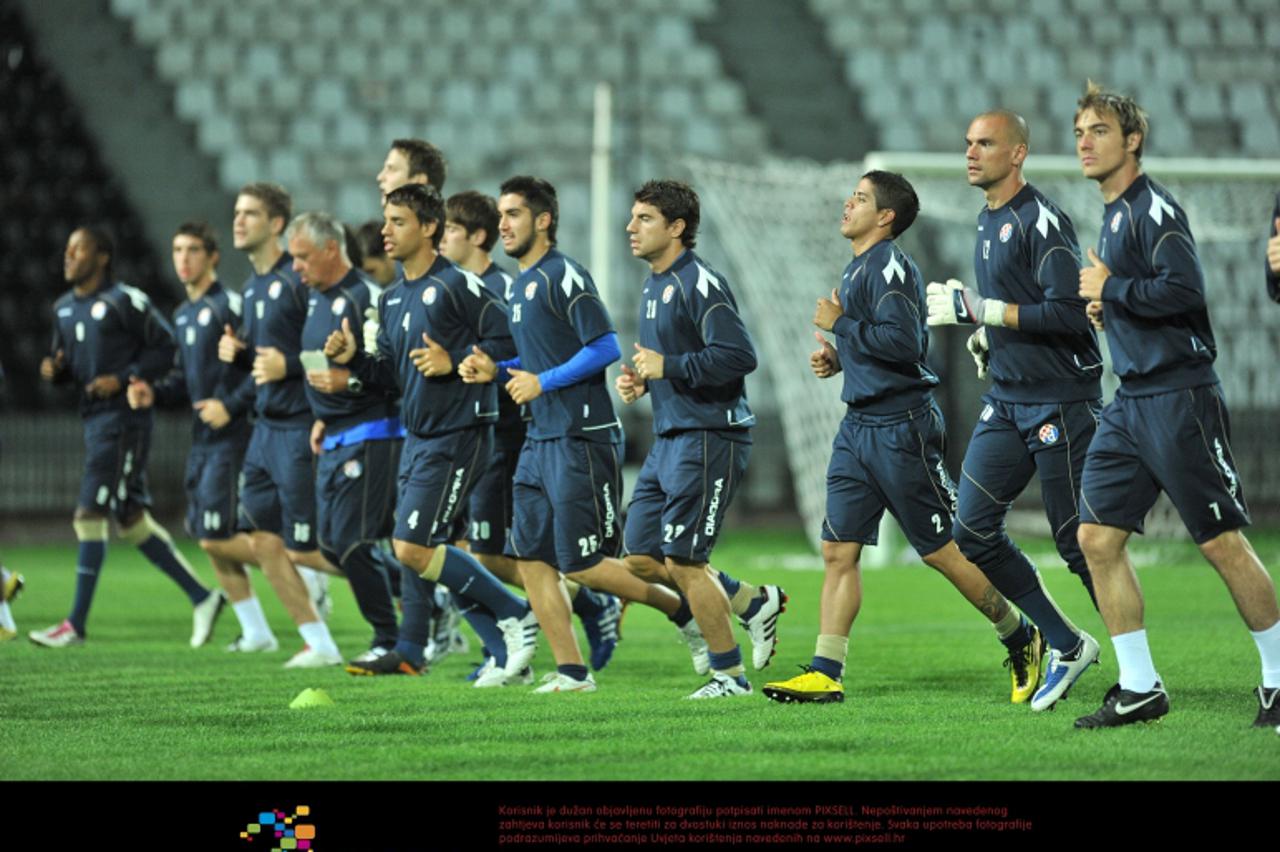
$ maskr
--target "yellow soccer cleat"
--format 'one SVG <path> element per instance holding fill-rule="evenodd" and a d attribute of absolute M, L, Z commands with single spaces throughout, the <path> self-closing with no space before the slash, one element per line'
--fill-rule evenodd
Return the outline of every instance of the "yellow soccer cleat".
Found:
<path fill-rule="evenodd" d="M 836 703 L 844 701 L 844 691 L 842 683 L 808 666 L 803 666 L 803 673 L 788 680 L 764 684 L 763 691 L 768 698 L 783 703 Z"/>
<path fill-rule="evenodd" d="M 1041 681 L 1041 671 L 1044 648 L 1044 639 L 1039 629 L 1033 626 L 1031 640 L 1023 647 L 1010 653 L 1003 665 L 1010 669 L 1012 686 L 1011 703 L 1015 704 L 1028 703 Z"/>

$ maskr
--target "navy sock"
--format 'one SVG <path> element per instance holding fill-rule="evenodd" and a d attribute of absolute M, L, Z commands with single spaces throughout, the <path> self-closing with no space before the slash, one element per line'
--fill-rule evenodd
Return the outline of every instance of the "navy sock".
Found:
<path fill-rule="evenodd" d="M 423 579 L 415 572 L 405 566 L 401 566 L 402 582 L 402 614 L 398 640 L 394 650 L 413 665 L 421 667 L 425 657 L 425 649 L 430 637 L 430 620 L 434 607 L 433 600 L 435 583 Z"/>
<path fill-rule="evenodd" d="M 462 616 L 475 632 L 482 642 L 487 655 L 492 656 L 499 667 L 505 667 L 507 658 L 506 647 L 501 630 L 497 626 L 497 620 L 492 612 L 475 600 L 463 599 L 454 594 L 453 598 L 455 605 Z"/>
<path fill-rule="evenodd" d="M 181 587 L 193 605 L 203 602 L 210 593 L 178 558 L 171 543 L 153 534 L 136 547 L 147 557 L 147 559 Z"/>
<path fill-rule="evenodd" d="M 460 597 L 474 599 L 495 614 L 498 619 L 524 616 L 529 610 L 528 603 L 510 592 L 502 583 L 469 554 L 452 545 L 441 545 L 445 550 L 445 556 L 438 581 Z"/>
<path fill-rule="evenodd" d="M 753 617 L 757 614 L 763 605 L 766 599 L 763 594 L 758 594 L 751 602 L 746 611 L 739 616 L 740 620 L 746 621 Z"/>
<path fill-rule="evenodd" d="M 68 619 L 79 634 L 83 637 L 89 609 L 93 599 L 97 582 L 106 554 L 106 541 L 80 541 L 79 546 L 76 573 L 76 585 L 72 608 Z"/>
<path fill-rule="evenodd" d="M 717 571 L 720 583 L 728 597 L 732 599 L 739 589 L 741 585 L 739 581 L 722 571 Z"/>
<path fill-rule="evenodd" d="M 397 641 L 398 634 L 395 610 L 391 598 L 389 585 L 383 570 L 383 564 L 376 555 L 378 549 L 371 542 L 354 546 L 340 565 L 347 578 L 361 614 L 374 629 L 373 646 L 390 647 Z"/>
<path fill-rule="evenodd" d="M 375 546 L 373 550 L 373 556 L 383 569 L 390 587 L 392 597 L 397 599 L 402 597 L 402 573 L 401 564 L 395 557 L 393 553 L 382 546 Z"/>
<path fill-rule="evenodd" d="M 600 615 L 606 607 L 607 599 L 603 594 L 582 586 L 576 596 L 571 600 L 572 612 L 581 618 L 592 618 Z"/>
<path fill-rule="evenodd" d="M 811 664 L 811 668 L 824 674 L 834 680 L 839 681 L 842 677 L 843 669 L 843 665 L 835 660 L 815 655 L 812 660 Z"/>
<path fill-rule="evenodd" d="M 1001 638 L 1000 641 L 1011 651 L 1015 651 L 1024 647 L 1032 641 L 1033 633 L 1030 624 L 1025 616 L 1020 616 L 1020 625 L 1013 633 L 1006 637 Z"/>
<path fill-rule="evenodd" d="M 1014 549 L 1011 558 L 1001 564 L 979 565 L 996 589 L 1021 610 L 1042 632 L 1051 647 L 1064 652 L 1071 650 L 1080 640 L 1067 624 L 1040 584 L 1035 567 L 1021 551 Z"/>
<path fill-rule="evenodd" d="M 588 668 L 584 665 L 558 665 L 557 668 L 558 673 L 575 679 L 580 681 L 586 679 L 588 675 Z"/>
<path fill-rule="evenodd" d="M 675 613 L 667 617 L 679 627 L 684 627 L 692 618 L 692 613 L 687 599 L 681 594 L 679 607 Z"/>
<path fill-rule="evenodd" d="M 742 666 L 742 658 L 741 651 L 739 646 L 735 646 L 731 651 L 721 653 L 711 652 L 709 654 L 710 667 L 714 671 L 723 671 L 730 668 Z"/>

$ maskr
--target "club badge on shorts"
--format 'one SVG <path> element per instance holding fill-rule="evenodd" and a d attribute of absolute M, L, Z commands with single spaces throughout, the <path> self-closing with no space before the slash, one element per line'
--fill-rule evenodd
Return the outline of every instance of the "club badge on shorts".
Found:
<path fill-rule="evenodd" d="M 1053 423 L 1047 423 L 1042 426 L 1039 431 L 1039 438 L 1042 443 L 1048 445 L 1054 444 L 1058 441 L 1060 434 L 1059 430 Z"/>

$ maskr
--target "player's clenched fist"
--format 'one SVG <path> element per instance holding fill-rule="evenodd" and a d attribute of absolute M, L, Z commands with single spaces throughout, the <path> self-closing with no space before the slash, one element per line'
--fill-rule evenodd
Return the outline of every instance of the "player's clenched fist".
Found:
<path fill-rule="evenodd" d="M 636 353 L 632 358 L 636 373 L 643 381 L 663 379 L 664 374 L 664 355 L 654 350 L 646 348 L 637 343 L 635 345 Z"/>
<path fill-rule="evenodd" d="M 226 363 L 233 363 L 240 352 L 247 348 L 247 343 L 238 339 L 230 325 L 224 325 L 224 332 L 218 343 L 218 359 Z"/>
<path fill-rule="evenodd" d="M 154 391 L 150 384 L 136 376 L 131 376 L 126 392 L 128 404 L 133 410 L 151 408 L 154 403 Z"/>
<path fill-rule="evenodd" d="M 621 368 L 621 373 L 615 381 L 615 389 L 624 403 L 629 404 L 633 402 L 645 393 L 646 387 L 644 382 L 630 366 L 623 364 Z"/>
<path fill-rule="evenodd" d="M 58 378 L 65 368 L 65 354 L 63 350 L 59 348 L 53 356 L 47 356 L 41 360 L 40 373 L 43 380 L 51 382 Z"/>
<path fill-rule="evenodd" d="M 342 321 L 341 329 L 333 331 L 326 340 L 322 353 L 331 360 L 339 364 L 346 364 L 350 362 L 356 353 L 356 340 L 348 319 L 344 317 Z"/>
<path fill-rule="evenodd" d="M 511 378 L 506 385 L 506 391 L 515 403 L 523 405 L 531 401 L 541 395 L 542 391 L 540 380 L 537 374 L 513 368 L 508 370 Z"/>
<path fill-rule="evenodd" d="M 841 370 L 836 350 L 821 333 L 814 331 L 814 335 L 821 347 L 810 355 L 810 365 L 814 375 L 820 378 L 829 378 Z"/>
<path fill-rule="evenodd" d="M 489 355 L 478 346 L 473 346 L 472 351 L 460 364 L 458 370 L 460 377 L 464 383 L 485 383 L 493 381 L 497 375 L 498 369 L 496 364 Z"/>
<path fill-rule="evenodd" d="M 820 328 L 826 331 L 831 331 L 835 323 L 843 314 L 837 291 L 833 289 L 830 298 L 818 298 L 813 323 Z"/>

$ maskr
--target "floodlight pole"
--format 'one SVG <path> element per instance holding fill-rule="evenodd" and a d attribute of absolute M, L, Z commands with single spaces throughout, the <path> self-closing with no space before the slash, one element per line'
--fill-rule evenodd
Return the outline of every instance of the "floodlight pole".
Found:
<path fill-rule="evenodd" d="M 610 249 L 617 220 L 610 209 L 612 124 L 612 86 L 606 82 L 598 82 L 594 94 L 594 114 L 591 171 L 591 204 L 590 208 L 591 258 L 590 268 L 602 300 L 612 312 L 620 306 L 613 299 Z"/>

